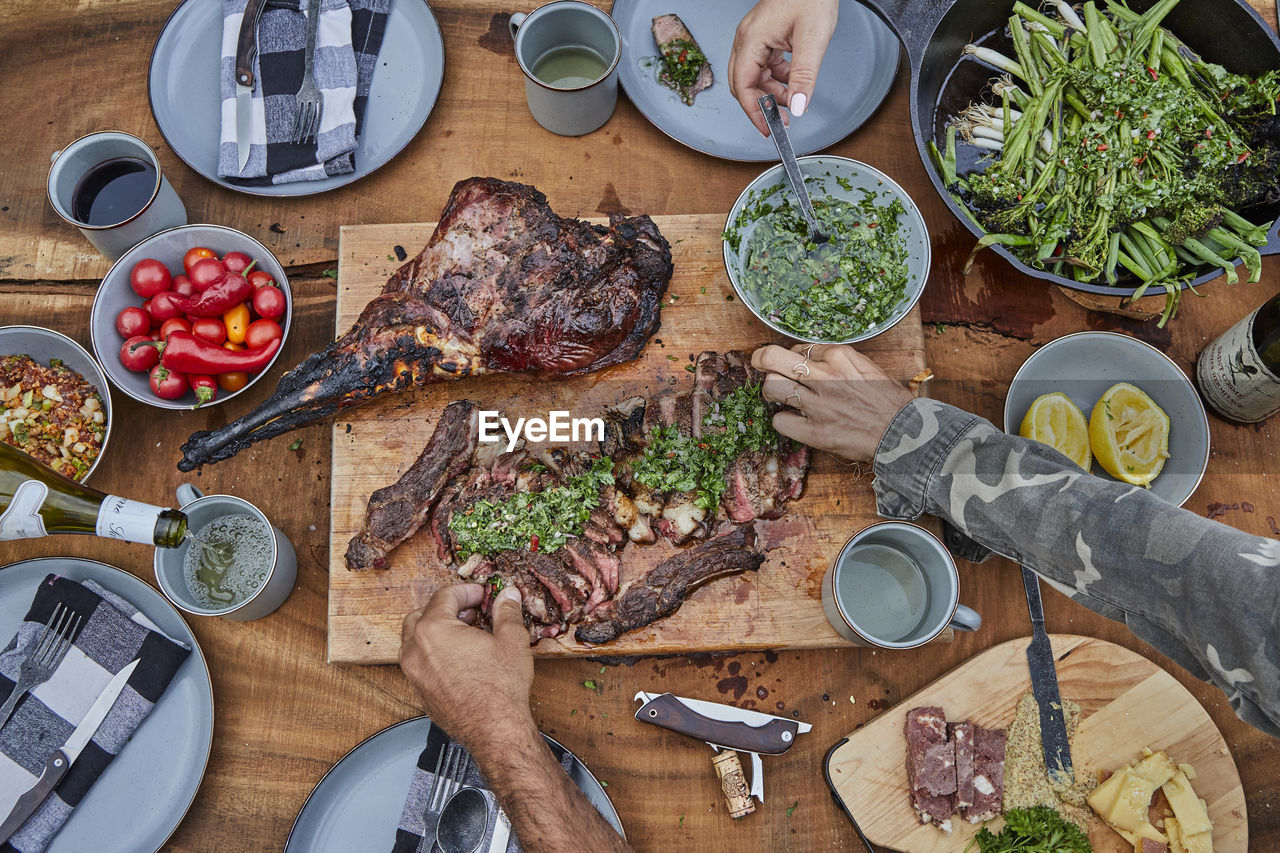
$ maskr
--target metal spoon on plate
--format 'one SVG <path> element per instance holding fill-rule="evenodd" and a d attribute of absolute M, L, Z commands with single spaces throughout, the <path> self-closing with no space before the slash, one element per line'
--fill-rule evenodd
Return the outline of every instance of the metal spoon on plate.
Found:
<path fill-rule="evenodd" d="M 443 853 L 475 853 L 484 841 L 489 821 L 489 801 L 480 789 L 468 786 L 459 789 L 446 803 L 440 815 L 436 841 Z"/>

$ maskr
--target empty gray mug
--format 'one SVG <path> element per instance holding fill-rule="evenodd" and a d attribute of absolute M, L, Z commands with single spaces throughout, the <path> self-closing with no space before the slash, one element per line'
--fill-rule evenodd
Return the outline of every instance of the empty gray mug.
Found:
<path fill-rule="evenodd" d="M 621 37 L 617 26 L 608 14 L 580 0 L 557 0 L 540 7 L 528 14 L 516 13 L 510 17 L 509 29 L 515 44 L 515 55 L 525 79 L 526 97 L 531 114 L 540 125 L 558 135 L 577 136 L 592 132 L 606 123 L 615 109 L 618 89 L 618 66 L 621 56 Z"/>
<path fill-rule="evenodd" d="M 89 134 L 76 140 L 61 150 L 53 152 L 47 183 L 49 203 L 60 217 L 77 228 L 107 258 L 113 262 L 144 239 L 161 231 L 188 223 L 185 207 L 163 174 L 158 160 L 149 145 L 133 135 L 117 131 L 103 131 Z M 77 217 L 74 209 L 77 190 L 88 174 L 106 163 L 124 158 L 140 161 L 154 171 L 154 179 L 144 195 L 142 209 L 120 216 L 119 221 L 94 224 Z"/>
<path fill-rule="evenodd" d="M 881 522 L 867 527 L 852 536 L 825 574 L 822 587 L 822 603 L 829 622 L 840 635 L 856 645 L 893 649 L 910 649 L 929 642 L 949 626 L 957 630 L 976 631 L 982 623 L 979 613 L 959 603 L 959 577 L 954 561 L 942 543 L 924 528 L 905 522 Z"/>

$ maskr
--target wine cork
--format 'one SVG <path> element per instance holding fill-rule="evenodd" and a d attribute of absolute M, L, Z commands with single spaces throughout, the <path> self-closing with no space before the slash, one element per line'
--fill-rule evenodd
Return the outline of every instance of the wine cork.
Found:
<path fill-rule="evenodd" d="M 755 804 L 750 794 L 741 763 L 737 753 L 731 750 L 726 749 L 714 754 L 713 763 L 722 786 L 730 817 L 734 819 L 738 819 L 755 812 Z"/>

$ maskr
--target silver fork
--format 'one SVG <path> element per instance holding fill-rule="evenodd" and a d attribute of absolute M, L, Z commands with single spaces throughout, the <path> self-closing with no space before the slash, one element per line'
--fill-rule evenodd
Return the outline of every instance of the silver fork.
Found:
<path fill-rule="evenodd" d="M 20 665 L 18 679 L 8 698 L 0 709 L 0 728 L 6 723 L 20 699 L 33 688 L 49 680 L 67 653 L 80 622 L 80 616 L 59 603 L 38 636 L 27 656 Z"/>
<path fill-rule="evenodd" d="M 313 141 L 319 128 L 322 103 L 320 93 L 314 78 L 314 57 L 320 13 L 320 0 L 309 0 L 307 18 L 307 35 L 303 79 L 302 85 L 296 96 L 297 112 L 292 142 L 299 143 Z"/>
<path fill-rule="evenodd" d="M 462 786 L 471 758 L 465 749 L 451 740 L 438 757 L 433 777 L 432 789 L 422 815 L 424 830 L 424 835 L 417 848 L 416 853 L 430 853 L 438 839 L 440 816 L 446 803 Z M 427 821 L 434 812 L 436 816 L 436 823 L 433 832 L 428 828 Z"/>

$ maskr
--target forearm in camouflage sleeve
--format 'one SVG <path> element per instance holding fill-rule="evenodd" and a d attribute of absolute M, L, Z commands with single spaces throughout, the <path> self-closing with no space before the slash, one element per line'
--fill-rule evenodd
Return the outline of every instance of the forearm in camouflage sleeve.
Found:
<path fill-rule="evenodd" d="M 1280 736 L 1280 541 L 1256 537 L 1174 507 L 1143 489 L 1088 475 L 1048 446 L 1001 432 L 984 419 L 937 401 L 922 399 L 907 405 L 896 415 L 881 442 L 874 461 L 878 510 L 885 517 L 911 520 L 926 512 L 941 516 L 979 544 L 1035 570 L 1059 590 L 1103 616 L 1124 621 L 1133 632 L 1198 676 L 1222 688 L 1239 717 L 1274 736 Z"/>

